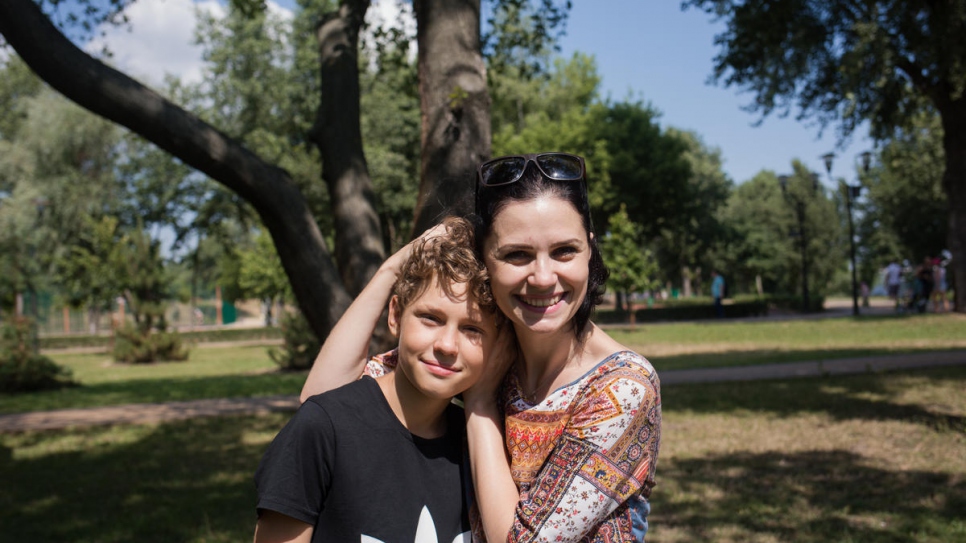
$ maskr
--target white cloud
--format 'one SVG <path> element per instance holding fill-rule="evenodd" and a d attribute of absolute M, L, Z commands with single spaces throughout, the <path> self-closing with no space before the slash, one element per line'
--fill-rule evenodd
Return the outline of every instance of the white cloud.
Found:
<path fill-rule="evenodd" d="M 139 0 L 131 5 L 126 12 L 130 22 L 129 27 L 107 27 L 105 36 L 91 41 L 85 48 L 89 52 L 97 54 L 105 45 L 113 54 L 112 63 L 120 69 L 150 85 L 160 85 L 167 73 L 176 76 L 186 83 L 195 83 L 201 81 L 203 64 L 201 57 L 202 49 L 194 43 L 194 34 L 197 22 L 196 11 L 207 12 L 218 18 L 224 17 L 226 10 L 224 3 L 216 0 Z M 268 2 L 270 12 L 287 20 L 292 18 L 292 12 L 274 2 Z"/>

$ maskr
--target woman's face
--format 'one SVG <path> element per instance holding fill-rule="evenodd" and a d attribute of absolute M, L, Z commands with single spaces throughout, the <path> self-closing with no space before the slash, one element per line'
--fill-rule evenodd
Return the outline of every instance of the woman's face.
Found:
<path fill-rule="evenodd" d="M 483 250 L 485 263 L 489 272 L 494 298 L 502 312 L 517 325 L 519 334 L 521 327 L 537 333 L 551 333 L 565 329 L 571 331 L 573 317 L 586 296 L 591 252 L 587 234 L 580 215 L 569 201 L 550 195 L 545 195 L 533 200 L 510 202 L 494 216 L 489 236 L 484 242 Z"/>

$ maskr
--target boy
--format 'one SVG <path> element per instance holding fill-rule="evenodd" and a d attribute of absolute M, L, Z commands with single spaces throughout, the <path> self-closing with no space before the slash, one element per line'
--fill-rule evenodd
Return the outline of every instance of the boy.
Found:
<path fill-rule="evenodd" d="M 495 309 L 483 265 L 475 258 L 471 226 L 463 219 L 451 219 L 389 258 L 331 331 L 314 365 L 330 372 L 343 367 L 348 371 L 358 371 L 360 356 L 365 359 L 368 343 L 395 278 L 389 309 L 389 329 L 398 339 L 398 349 L 383 362 L 396 365 L 396 370 L 374 379 L 369 376 L 308 399 L 270 445 L 256 472 L 259 517 L 255 532 L 255 542 L 380 541 L 451 543 L 470 539 L 464 488 L 470 488 L 469 475 L 462 470 L 463 438 L 463 413 L 449 400 L 478 381 L 496 336 Z"/>

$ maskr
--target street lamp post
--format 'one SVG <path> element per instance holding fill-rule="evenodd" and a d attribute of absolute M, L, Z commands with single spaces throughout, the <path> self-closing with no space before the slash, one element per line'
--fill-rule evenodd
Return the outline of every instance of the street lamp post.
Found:
<path fill-rule="evenodd" d="M 853 217 L 852 209 L 854 201 L 858 199 L 861 194 L 861 185 L 850 185 L 842 180 L 842 188 L 845 196 L 847 209 L 849 229 L 850 254 L 851 270 L 851 285 L 853 304 L 853 315 L 856 316 L 860 315 L 858 300 L 857 271 L 855 251 L 855 241 Z M 869 150 L 858 155 L 860 156 L 864 173 L 868 173 L 871 161 L 872 154 Z M 832 163 L 835 157 L 834 153 L 828 153 L 822 156 L 830 181 Z"/>
<path fill-rule="evenodd" d="M 808 272 L 807 246 L 808 242 L 805 226 L 805 202 L 801 197 L 788 190 L 788 185 L 791 178 L 787 175 L 779 175 L 778 179 L 784 198 L 794 209 L 799 227 L 798 231 L 800 255 L 801 259 L 802 293 L 802 311 L 808 313 L 810 308 L 809 303 Z M 813 191 L 817 189 L 817 177 L 813 177 Z"/>

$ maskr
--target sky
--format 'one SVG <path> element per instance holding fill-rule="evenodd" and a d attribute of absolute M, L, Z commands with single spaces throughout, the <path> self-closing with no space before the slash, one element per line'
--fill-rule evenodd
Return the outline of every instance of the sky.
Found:
<path fill-rule="evenodd" d="M 836 149 L 835 127 L 829 126 L 819 138 L 820 128 L 794 119 L 794 112 L 785 118 L 772 114 L 756 127 L 761 115 L 742 110 L 753 98 L 737 89 L 708 83 L 717 50 L 712 39 L 724 27 L 699 10 L 680 10 L 680 0 L 576 0 L 570 13 L 567 30 L 560 43 L 562 56 L 570 57 L 576 50 L 595 57 L 602 82 L 602 96 L 611 100 L 640 99 L 662 113 L 657 121 L 663 126 L 695 131 L 708 147 L 720 149 L 725 173 L 736 183 L 744 182 L 765 168 L 778 174 L 790 172 L 793 159 L 799 159 L 829 183 L 821 156 L 833 150 L 837 156 L 831 175 L 854 180 L 856 155 L 873 147 L 865 132 L 856 134 L 845 149 Z M 215 0 L 139 0 L 128 10 L 132 29 L 109 29 L 105 41 L 115 54 L 114 63 L 147 83 L 160 82 L 166 72 L 193 82 L 201 77 L 200 50 L 193 45 L 194 7 L 221 15 L 225 9 Z M 395 0 L 374 0 L 370 15 L 392 21 L 395 8 Z M 269 1 L 270 7 L 282 14 L 295 3 L 290 0 L 281 0 L 282 7 Z M 104 44 L 98 39 L 87 48 L 95 51 Z"/>

